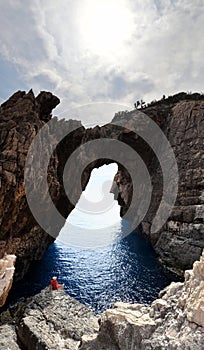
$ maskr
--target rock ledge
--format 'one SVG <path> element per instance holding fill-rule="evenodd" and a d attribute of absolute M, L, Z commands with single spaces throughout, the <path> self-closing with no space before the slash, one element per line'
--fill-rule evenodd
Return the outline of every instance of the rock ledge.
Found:
<path fill-rule="evenodd" d="M 19 303 L 14 309 L 8 310 L 0 315 L 0 349 L 5 350 L 11 349 L 48 350 L 78 350 L 161 350 L 202 350 L 204 346 L 204 250 L 200 261 L 195 262 L 192 270 L 185 271 L 185 283 L 172 283 L 159 294 L 159 298 L 154 301 L 151 306 L 139 304 L 116 303 L 113 309 L 106 310 L 100 317 L 98 321 L 92 311 L 69 296 L 63 290 L 51 292 L 48 287 L 37 295 L 29 299 L 24 303 Z"/>
<path fill-rule="evenodd" d="M 204 349 L 204 250 L 200 261 L 194 262 L 193 269 L 185 272 L 185 279 L 184 283 L 172 283 L 167 288 L 160 292 L 159 299 L 155 300 L 150 307 L 139 304 L 132 305 L 123 303 L 116 303 L 113 310 L 107 310 L 101 315 L 100 322 L 100 328 L 98 336 L 83 336 L 81 350 L 154 350 L 158 349 L 167 350 L 191 350 L 195 349 L 200 350 Z"/>

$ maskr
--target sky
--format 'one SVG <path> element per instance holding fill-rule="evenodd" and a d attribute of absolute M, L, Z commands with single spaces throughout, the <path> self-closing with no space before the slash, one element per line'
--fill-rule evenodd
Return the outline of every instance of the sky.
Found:
<path fill-rule="evenodd" d="M 65 224 L 57 238 L 58 241 L 72 246 L 89 247 L 97 247 L 110 244 L 114 242 L 118 234 L 121 230 L 121 226 L 120 207 L 114 197 L 114 196 L 110 191 L 114 176 L 117 171 L 117 165 L 115 164 L 105 165 L 92 171 L 91 177 L 76 206 L 67 219 Z"/>
<path fill-rule="evenodd" d="M 204 47 L 203 43 L 204 21 L 204 0 L 57 0 L 1 0 L 0 5 L 1 20 L 0 25 L 1 38 L 0 53 L 0 101 L 4 101 L 17 90 L 28 90 L 32 87 L 36 95 L 42 90 L 51 91 L 60 98 L 62 104 L 54 110 L 56 115 L 68 117 L 72 116 L 72 110 L 79 109 L 83 106 L 98 105 L 108 102 L 112 114 L 112 109 L 119 110 L 133 109 L 135 101 L 142 99 L 147 102 L 182 91 L 204 91 L 203 81 L 204 69 Z M 83 112 L 79 117 L 83 119 Z"/>

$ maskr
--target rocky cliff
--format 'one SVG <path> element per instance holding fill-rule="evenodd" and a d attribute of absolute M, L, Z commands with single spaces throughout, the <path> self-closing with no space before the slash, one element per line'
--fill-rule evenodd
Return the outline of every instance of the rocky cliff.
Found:
<path fill-rule="evenodd" d="M 24 303 L 19 303 L 12 309 L 8 310 L 0 315 L 0 346 L 2 350 L 14 349 L 63 350 L 146 350 L 187 350 L 202 350 L 204 345 L 204 251 L 201 260 L 194 263 L 193 270 L 185 271 L 185 283 L 173 283 L 161 292 L 159 296 L 151 305 L 116 303 L 113 309 L 107 310 L 100 316 L 97 323 L 97 317 L 88 309 L 67 295 L 62 290 L 52 292 L 47 288 L 37 295 L 29 299 Z"/>
<path fill-rule="evenodd" d="M 94 334 L 90 336 L 83 336 L 80 349 L 85 350 L 152 350 L 156 349 L 171 350 L 189 349 L 190 350 L 197 349 L 202 350 L 204 346 L 204 251 L 199 262 L 194 263 L 193 270 L 189 270 L 185 272 L 185 279 L 184 283 L 172 283 L 167 288 L 160 292 L 159 298 L 154 301 L 150 307 L 138 304 L 132 304 L 116 303 L 114 309 L 105 311 L 102 315 L 99 321 L 100 327 L 98 335 Z"/>
<path fill-rule="evenodd" d="M 148 212 L 142 223 L 143 230 L 151 242 L 156 251 L 166 265 L 182 270 L 189 269 L 193 263 L 201 254 L 204 244 L 204 154 L 203 141 L 204 143 L 204 103 L 202 100 L 198 101 L 180 101 L 176 99 L 177 102 L 168 104 L 164 101 L 153 107 L 144 108 L 144 112 L 156 122 L 169 140 L 175 154 L 178 167 L 179 179 L 177 200 L 170 216 L 165 225 L 157 232 L 151 234 L 151 225 L 160 201 L 163 189 L 162 184 L 162 176 L 161 169 L 156 159 L 146 147 L 132 134 L 120 135 L 120 139 L 132 145 L 144 157 L 146 149 L 146 157 L 145 162 L 150 173 L 153 186 L 152 199 L 150 207 Z M 117 182 L 119 190 L 120 202 L 122 209 L 126 210 L 126 206 L 128 206 L 131 199 L 131 187 L 130 178 L 128 178 L 125 171 L 122 168 L 117 175 Z"/>
<path fill-rule="evenodd" d="M 0 315 L 0 346 L 1 350 L 16 349 L 42 350 L 49 349 L 61 350 L 65 349 L 74 350 L 78 350 L 82 335 L 87 334 L 97 333 L 98 327 L 97 317 L 87 308 L 66 294 L 63 290 L 51 291 L 49 287 L 34 297 L 29 299 L 26 303 L 19 303 L 13 310 L 8 310 Z"/>
<path fill-rule="evenodd" d="M 41 217 L 46 219 L 48 228 L 52 227 L 56 237 L 70 212 L 74 207 L 66 195 L 63 183 L 63 173 L 66 162 L 70 155 L 81 145 L 85 145 L 88 141 L 108 138 L 119 141 L 128 145 L 142 158 L 149 172 L 153 189 L 150 207 L 142 223 L 143 230 L 164 263 L 171 267 L 183 270 L 191 267 L 194 261 L 200 257 L 204 243 L 204 185 L 203 181 L 204 161 L 203 136 L 204 128 L 204 101 L 198 97 L 186 100 L 173 99 L 169 102 L 164 100 L 157 104 L 143 109 L 144 113 L 159 126 L 170 142 L 175 153 L 179 170 L 179 186 L 176 204 L 166 224 L 157 232 L 153 234 L 150 232 L 152 221 L 156 214 L 163 190 L 162 171 L 155 154 L 148 143 L 132 131 L 132 127 L 138 123 L 137 111 L 116 115 L 112 124 L 90 129 L 85 129 L 80 122 L 71 120 L 59 120 L 51 115 L 52 109 L 59 103 L 59 99 L 48 92 L 41 92 L 36 98 L 31 90 L 27 93 L 20 91 L 16 93 L 0 107 L 0 206 L 1 210 L 0 227 L 0 258 L 6 254 L 13 254 L 17 256 L 15 277 L 20 278 L 25 274 L 31 261 L 42 257 L 44 252 L 54 239 L 43 230 L 32 215 L 26 198 L 24 182 L 25 159 L 31 143 L 43 126 L 47 125 L 46 136 L 50 142 L 45 145 L 43 138 L 38 141 L 36 168 L 32 166 L 28 173 L 29 182 L 29 193 L 36 195 L 36 187 L 40 190 L 47 176 L 48 191 L 55 206 L 63 218 L 59 224 L 55 224 L 51 214 L 49 204 L 41 201 L 43 194 L 37 198 L 37 210 Z M 118 172 L 115 177 L 115 184 L 112 189 L 118 189 L 116 196 L 121 207 L 121 216 L 126 213 L 132 199 L 132 180 L 126 168 L 118 161 Z M 78 165 L 87 157 L 86 153 L 81 152 L 77 157 L 72 170 L 72 176 L 68 177 L 68 183 L 77 200 L 81 193 L 76 184 L 80 175 Z M 91 162 L 84 170 L 82 176 L 82 189 L 86 186 L 93 168 L 113 162 L 108 156 Z M 43 172 L 44 155 L 49 153 L 55 143 L 57 148 L 51 153 L 47 174 Z M 56 130 L 67 130 L 74 130 L 57 143 Z M 141 204 L 145 197 L 145 187 L 138 189 L 137 196 Z M 122 120 L 123 127 L 117 126 L 115 122 Z M 133 208 L 132 217 L 137 215 Z M 51 127 L 49 123 L 52 117 L 53 122 Z M 97 150 L 93 148 L 93 157 Z"/>
<path fill-rule="evenodd" d="M 20 91 L 16 93 L 6 102 L 1 105 L 0 112 L 0 206 L 1 210 L 0 225 L 0 258 L 4 256 L 5 252 L 8 254 L 14 254 L 17 256 L 15 277 L 19 279 L 25 274 L 32 260 L 40 259 L 47 248 L 55 239 L 46 233 L 35 220 L 29 208 L 26 197 L 24 182 L 24 173 L 26 156 L 31 143 L 39 131 L 51 118 L 51 111 L 59 102 L 58 98 L 47 92 L 40 93 L 36 98 L 32 91 L 26 93 Z M 49 165 L 47 176 L 49 189 L 52 199 L 56 206 L 66 218 L 73 207 L 67 199 L 65 192 L 62 185 L 62 179 L 59 173 L 59 169 L 64 162 L 55 153 L 51 158 Z M 71 134 L 67 141 L 69 145 L 67 156 L 81 143 L 81 139 L 83 135 L 83 129 L 78 121 L 67 121 L 68 125 L 73 124 L 79 129 L 75 132 L 74 138 Z M 41 185 L 44 174 L 40 173 L 39 169 L 32 169 L 30 176 L 37 171 L 38 184 Z M 43 143 L 38 146 L 38 158 L 43 162 L 41 155 L 44 152 Z M 42 208 L 39 197 L 38 206 L 45 217 L 47 208 Z M 31 177 L 30 190 L 32 191 L 33 182 Z M 61 226 L 55 229 L 60 230 Z"/>

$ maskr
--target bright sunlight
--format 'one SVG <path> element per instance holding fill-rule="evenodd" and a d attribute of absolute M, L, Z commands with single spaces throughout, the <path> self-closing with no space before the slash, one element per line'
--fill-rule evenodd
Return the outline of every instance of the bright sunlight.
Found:
<path fill-rule="evenodd" d="M 79 25 L 80 35 L 82 39 L 83 45 L 92 52 L 97 54 L 101 54 L 105 51 L 109 51 L 113 52 L 118 49 L 122 46 L 124 42 L 130 40 L 133 32 L 134 26 L 133 15 L 132 17 L 131 9 L 127 7 L 128 2 L 124 0 L 86 0 L 80 5 L 79 16 Z"/>

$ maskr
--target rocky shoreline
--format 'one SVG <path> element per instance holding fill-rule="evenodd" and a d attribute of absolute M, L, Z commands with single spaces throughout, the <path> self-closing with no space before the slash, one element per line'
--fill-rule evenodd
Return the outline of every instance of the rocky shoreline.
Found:
<path fill-rule="evenodd" d="M 204 250 L 200 261 L 195 262 L 192 270 L 185 271 L 185 282 L 173 282 L 159 294 L 159 298 L 154 301 L 151 306 L 139 304 L 116 303 L 113 309 L 107 310 L 98 317 L 92 311 L 69 296 L 63 290 L 57 291 L 50 291 L 49 287 L 43 290 L 37 295 L 30 298 L 25 302 L 18 303 L 15 307 L 6 311 L 0 315 L 0 350 L 17 350 L 21 349 L 26 350 L 139 350 L 202 350 L 204 346 Z"/>
<path fill-rule="evenodd" d="M 203 96 L 191 96 L 184 93 L 173 96 L 172 99 L 163 100 L 142 110 L 149 118 L 154 121 L 166 136 L 170 143 L 175 154 L 179 170 L 179 179 L 177 200 L 170 216 L 165 225 L 157 232 L 151 234 L 151 227 L 152 221 L 156 214 L 163 190 L 162 183 L 162 173 L 154 153 L 149 145 L 140 137 L 132 131 L 140 121 L 137 116 L 139 112 L 135 110 L 116 114 L 112 123 L 99 127 L 85 129 L 79 121 L 69 120 L 60 120 L 52 116 L 52 110 L 61 101 L 50 92 L 41 92 L 36 98 L 31 90 L 27 93 L 23 91 L 18 91 L 0 106 L 0 206 L 1 210 L 0 225 L 0 259 L 6 253 L 17 255 L 15 274 L 15 279 L 21 279 L 27 271 L 31 262 L 42 258 L 43 254 L 54 239 L 42 229 L 31 213 L 26 197 L 24 182 L 24 173 L 26 156 L 31 143 L 43 126 L 47 125 L 47 135 L 49 142 L 55 144 L 56 140 L 56 129 L 63 130 L 73 130 L 59 143 L 50 160 L 47 176 L 49 192 L 53 203 L 64 219 L 60 224 L 53 228 L 57 236 L 67 217 L 74 207 L 68 198 L 64 189 L 63 178 L 64 167 L 69 156 L 80 146 L 92 140 L 108 138 L 119 141 L 131 147 L 143 160 L 149 172 L 152 184 L 152 196 L 149 209 L 141 224 L 144 233 L 151 243 L 163 263 L 171 268 L 183 271 L 192 267 L 193 262 L 199 258 L 204 247 L 204 186 L 203 182 L 204 156 L 203 141 L 204 119 L 204 105 Z M 132 182 L 130 176 L 122 165 L 118 163 L 118 171 L 115 177 L 113 189 L 121 209 L 122 217 L 128 209 L 132 196 Z M 37 187 L 42 188 L 45 174 L 42 170 L 44 159 L 44 144 L 42 139 L 38 147 L 38 160 L 35 168 L 30 169 L 28 174 L 29 190 L 34 198 L 36 194 L 33 182 L 37 178 Z M 113 160 L 104 158 L 95 160 L 85 168 L 82 175 L 82 190 L 86 187 L 92 170 L 105 164 L 109 164 Z M 77 187 L 78 171 L 77 164 L 68 181 L 76 199 L 80 197 L 81 193 Z M 43 218 L 49 217 L 51 227 L 55 224 L 51 220 L 49 204 L 41 203 L 38 195 L 40 214 Z M 137 195 L 141 204 L 145 195 L 144 188 L 138 188 Z M 83 151 L 76 160 L 75 164 L 87 158 Z M 122 129 L 113 123 L 122 122 Z M 94 157 L 97 150 L 93 148 L 92 152 Z M 52 118 L 52 126 L 48 123 Z M 136 215 L 133 211 L 132 218 Z"/>
<path fill-rule="evenodd" d="M 31 350 L 38 349 L 66 349 L 73 350 L 78 349 L 82 335 L 97 332 L 98 328 L 97 317 L 87 308 L 69 296 L 63 290 L 53 291 L 48 287 L 35 296 L 30 298 L 25 302 L 18 303 L 14 308 L 6 311 L 0 315 L 0 347 L 2 350 L 15 349 L 27 349 Z"/>
<path fill-rule="evenodd" d="M 178 269 L 182 272 L 191 268 L 194 261 L 199 260 L 204 246 L 204 185 L 203 181 L 204 157 L 203 141 L 204 119 L 204 101 L 199 96 L 185 99 L 185 93 L 180 101 L 180 93 L 167 101 L 163 100 L 153 105 L 143 109 L 144 113 L 156 123 L 170 142 L 175 154 L 179 170 L 178 196 L 171 214 L 165 225 L 157 232 L 151 234 L 151 225 L 157 211 L 162 194 L 162 174 L 158 162 L 149 145 L 131 130 L 138 121 L 136 110 L 116 115 L 113 121 L 122 120 L 123 129 L 111 123 L 101 127 L 97 126 L 91 129 L 85 129 L 79 121 L 53 119 L 52 110 L 60 102 L 58 98 L 49 92 L 41 92 L 36 98 L 31 89 L 28 93 L 21 91 L 16 93 L 0 107 L 0 204 L 1 211 L 0 224 L 0 244 L 1 274 L 0 278 L 1 292 L 1 306 L 4 302 L 14 279 L 20 279 L 24 276 L 33 260 L 39 260 L 54 239 L 42 229 L 31 213 L 26 197 L 24 182 L 24 173 L 26 156 L 31 143 L 43 126 L 47 125 L 47 136 L 52 144 L 56 143 L 55 132 L 57 128 L 74 130 L 58 144 L 50 159 L 47 175 L 47 184 L 52 202 L 63 217 L 61 224 L 54 228 L 57 235 L 74 206 L 67 197 L 63 184 L 63 172 L 67 159 L 78 147 L 89 141 L 104 138 L 110 138 L 127 144 L 142 158 L 149 172 L 152 183 L 152 196 L 149 209 L 141 224 L 143 231 L 164 264 L 173 269 Z M 0 339 L 1 350 L 16 349 L 43 350 L 47 349 L 118 350 L 157 350 L 161 349 L 180 350 L 204 349 L 204 255 L 199 262 L 195 262 L 192 271 L 185 271 L 185 283 L 174 283 L 161 292 L 159 298 L 150 306 L 117 303 L 113 309 L 105 311 L 100 317 L 98 328 L 97 318 L 91 311 L 62 292 L 51 295 L 47 289 L 34 297 L 1 314 Z M 132 196 L 132 181 L 125 168 L 119 164 L 112 189 L 121 208 L 121 217 L 127 212 Z M 39 167 L 29 169 L 28 177 L 30 182 L 29 191 L 35 196 L 35 187 L 32 180 L 38 178 L 37 186 L 41 188 L 45 175 L 41 170 L 41 165 L 44 160 L 44 144 L 40 140 L 38 150 Z M 84 170 L 82 177 L 82 190 L 86 187 L 92 170 L 97 167 L 111 163 L 112 159 L 102 158 L 91 163 Z M 81 152 L 76 160 L 76 166 L 73 170 L 75 175 L 68 179 L 77 199 L 81 193 L 75 184 L 79 176 L 77 164 L 87 155 Z M 50 218 L 50 227 L 53 223 L 49 205 L 38 203 L 39 210 L 42 216 Z M 144 189 L 140 188 L 137 193 L 141 201 L 145 196 Z M 13 256 L 12 266 L 5 264 L 11 264 L 5 256 Z M 52 127 L 48 124 L 52 117 L 53 122 Z M 16 256 L 14 276 L 14 256 Z"/>

